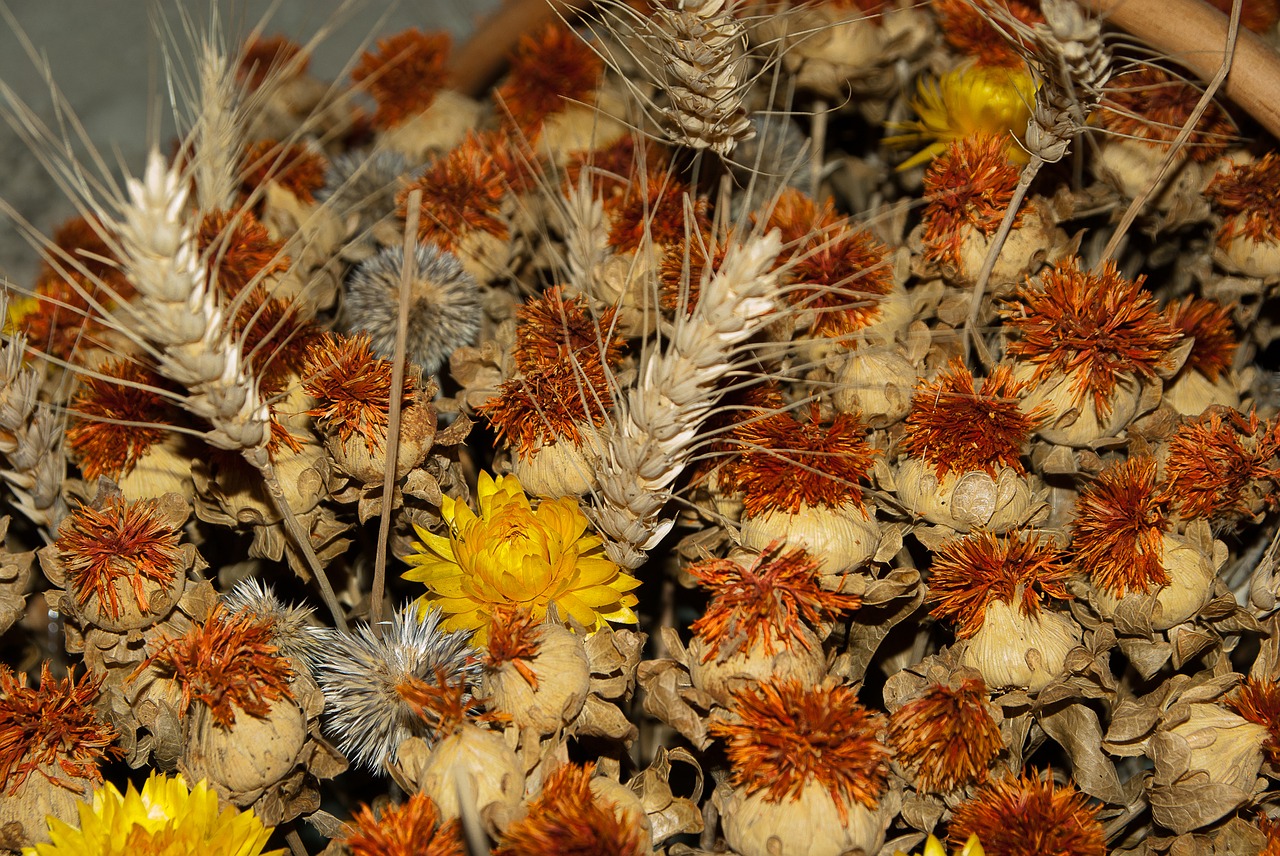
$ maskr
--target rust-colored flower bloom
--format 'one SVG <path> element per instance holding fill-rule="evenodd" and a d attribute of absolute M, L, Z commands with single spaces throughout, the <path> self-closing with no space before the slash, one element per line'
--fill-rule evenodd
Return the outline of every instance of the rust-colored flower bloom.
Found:
<path fill-rule="evenodd" d="M 577 363 L 570 361 L 556 362 L 528 371 L 521 377 L 504 382 L 496 395 L 477 409 L 488 419 L 501 437 L 527 459 L 539 446 L 555 444 L 559 439 L 566 439 L 578 447 L 584 442 L 583 425 L 603 426 L 613 402 L 611 385 L 606 371 L 597 360 Z"/>
<path fill-rule="evenodd" d="M 610 306 L 597 313 L 592 311 L 583 296 L 566 298 L 563 287 L 556 286 L 527 301 L 517 312 L 518 325 L 515 358 L 518 367 L 523 371 L 530 371 L 556 363 L 600 361 L 613 369 L 620 363 L 625 340 L 616 331 L 616 310 Z"/>
<path fill-rule="evenodd" d="M 926 601 L 933 605 L 932 616 L 953 622 L 958 638 L 971 638 L 981 629 L 988 605 L 996 600 L 1011 606 L 1016 605 L 1023 616 L 1037 616 L 1045 599 L 1071 600 L 1065 581 L 1076 573 L 1065 563 L 1063 555 L 1050 542 L 1035 535 L 1014 533 L 1004 538 L 981 532 L 947 543 L 935 552 L 928 579 L 929 591 Z"/>
<path fill-rule="evenodd" d="M 420 792 L 412 794 L 402 805 L 386 807 L 377 817 L 368 805 L 363 805 L 353 818 L 353 829 L 343 840 L 344 846 L 350 850 L 352 856 L 464 856 L 459 821 L 453 820 L 442 824 L 440 811 L 428 795 Z"/>
<path fill-rule="evenodd" d="M 299 44 L 283 36 L 253 38 L 242 49 L 237 65 L 236 79 L 250 91 L 257 90 L 272 75 L 288 72 L 289 76 L 299 76 L 306 72 L 310 59 Z"/>
<path fill-rule="evenodd" d="M 195 699 L 208 706 L 215 722 L 227 729 L 235 724 L 237 709 L 254 717 L 264 717 L 270 713 L 273 701 L 293 698 L 289 683 L 295 671 L 272 642 L 273 622 L 245 613 L 229 616 L 219 604 L 203 623 L 195 625 L 183 636 L 167 640 L 137 671 L 152 663 L 172 672 L 182 687 L 184 712 Z"/>
<path fill-rule="evenodd" d="M 261 282 L 266 277 L 289 270 L 290 258 L 282 253 L 282 244 L 272 239 L 264 225 L 248 210 L 235 211 L 213 210 L 203 217 L 196 237 L 198 250 L 205 262 L 211 281 L 224 296 L 234 298 L 251 282 Z"/>
<path fill-rule="evenodd" d="M 934 381 L 921 383 L 913 398 L 903 437 L 903 447 L 911 454 L 932 464 L 939 479 L 948 472 L 984 471 L 994 478 L 999 467 L 1009 467 L 1020 473 L 1027 472 L 1020 458 L 1033 430 L 1044 418 L 1040 412 L 1024 413 L 1017 402 L 1026 385 L 1015 381 L 1008 366 L 997 366 L 983 382 L 979 393 L 972 373 L 958 360 L 953 360 Z"/>
<path fill-rule="evenodd" d="M 716 240 L 714 234 L 693 234 L 689 239 L 667 247 L 660 264 L 658 275 L 659 283 L 659 301 L 664 310 L 675 311 L 683 307 L 685 313 L 691 313 L 697 305 L 702 283 L 718 272 L 724 260 L 729 245 Z"/>
<path fill-rule="evenodd" d="M 712 733 L 726 740 L 733 784 L 751 794 L 763 791 L 770 803 L 798 797 L 808 782 L 816 782 L 828 791 L 844 818 L 854 803 L 874 809 L 887 784 L 889 751 L 876 737 L 884 718 L 858 704 L 856 692 L 848 686 L 807 687 L 798 681 L 764 682 L 734 693 L 733 718 L 711 723 Z"/>
<path fill-rule="evenodd" d="M 1116 75 L 1110 81 L 1097 113 L 1103 128 L 1126 140 L 1142 140 L 1166 150 L 1190 119 L 1202 95 L 1200 89 L 1157 66 L 1145 64 L 1135 70 Z M 1216 102 L 1211 102 L 1197 123 L 1183 151 L 1194 161 L 1206 163 L 1220 156 L 1235 137 L 1235 127 L 1225 112 Z"/>
<path fill-rule="evenodd" d="M 1089 572 L 1097 586 L 1120 598 L 1130 591 L 1145 593 L 1170 582 L 1163 561 L 1163 537 L 1168 528 L 1169 499 L 1158 489 L 1155 461 L 1139 457 L 1106 467 L 1094 482 L 1083 490 L 1076 502 L 1076 518 L 1073 525 L 1072 550 L 1079 560 L 1079 566 Z"/>
<path fill-rule="evenodd" d="M 1230 408 L 1213 408 L 1193 422 L 1181 425 L 1169 442 L 1165 464 L 1164 494 L 1182 517 L 1217 519 L 1254 514 L 1260 502 L 1274 503 L 1274 487 L 1280 480 L 1280 427 L 1269 421 L 1260 421 L 1254 411 L 1247 417 Z"/>
<path fill-rule="evenodd" d="M 1071 376 L 1071 389 L 1077 405 L 1091 395 L 1097 413 L 1105 416 L 1111 409 L 1110 397 L 1122 375 L 1128 373 L 1150 380 L 1156 376 L 1156 367 L 1181 336 L 1161 314 L 1153 295 L 1143 288 L 1144 276 L 1131 282 L 1120 275 L 1114 261 L 1108 261 L 1098 273 L 1082 271 L 1074 257 L 1041 274 L 1039 286 L 1029 283 L 1021 287 L 1005 313 L 1006 325 L 1018 335 L 1008 346 L 1009 355 L 1024 358 L 1034 365 L 1036 382 L 1057 371 Z"/>
<path fill-rule="evenodd" d="M 931 6 L 938 17 L 940 29 L 949 44 L 960 53 L 972 58 L 981 66 L 1021 67 L 1024 61 L 1023 56 L 1010 41 L 1015 35 L 982 11 L 982 7 L 960 0 L 932 0 Z M 1043 23 L 1044 19 L 1037 9 L 1017 0 L 1001 0 L 1000 11 L 1008 14 L 1028 27 Z"/>
<path fill-rule="evenodd" d="M 1248 677 L 1237 690 L 1225 699 L 1227 706 L 1248 721 L 1261 725 L 1268 729 L 1270 735 L 1264 746 L 1267 761 L 1274 766 L 1280 764 L 1280 685 L 1273 681 L 1260 678 Z"/>
<path fill-rule="evenodd" d="M 310 203 L 315 201 L 315 193 L 326 185 L 327 161 L 321 154 L 304 145 L 282 143 L 276 140 L 264 139 L 252 143 L 246 147 L 242 160 L 241 188 L 244 193 L 251 194 L 271 181 L 292 193 L 301 202 Z"/>
<path fill-rule="evenodd" d="M 892 290 L 894 283 L 893 270 L 888 258 L 888 249 L 868 231 L 842 226 L 815 235 L 804 249 L 794 255 L 786 276 L 789 284 L 783 295 L 791 306 L 815 315 L 809 332 L 812 336 L 839 338 L 861 330 L 881 317 L 881 299 Z"/>
<path fill-rule="evenodd" d="M 129 360 L 120 359 L 103 364 L 95 375 L 85 376 L 71 406 L 72 415 L 67 434 L 68 444 L 85 478 L 91 482 L 104 475 L 116 481 L 132 471 L 149 449 L 165 440 L 172 426 L 181 426 L 187 421 L 169 396 L 173 387 L 156 373 Z"/>
<path fill-rule="evenodd" d="M 308 349 L 302 371 L 304 390 L 318 401 L 316 406 L 307 412 L 327 430 L 333 430 L 345 442 L 356 436 L 362 437 L 370 453 L 385 446 L 391 387 L 391 361 L 375 358 L 367 333 L 349 337 L 327 332 Z M 407 406 L 413 399 L 415 378 L 407 371 L 403 381 L 402 402 Z"/>
<path fill-rule="evenodd" d="M 447 63 L 451 40 L 447 33 L 425 33 L 415 28 L 377 41 L 377 50 L 364 53 L 352 73 L 352 80 L 363 85 L 378 104 L 372 123 L 379 129 L 390 128 L 425 111 L 448 80 Z"/>
<path fill-rule="evenodd" d="M 925 255 L 932 260 L 960 265 L 962 244 L 970 228 L 985 236 L 991 236 L 997 231 L 1013 196 L 1021 170 L 1010 161 L 1007 139 L 990 134 L 979 134 L 954 141 L 935 159 L 926 171 L 923 184 L 926 207 L 923 215 Z M 1014 220 L 1014 227 L 1021 225 L 1022 212 Z"/>
<path fill-rule="evenodd" d="M 807 624 L 811 629 L 831 620 L 836 614 L 862 605 L 860 596 L 821 590 L 817 583 L 819 564 L 802 549 L 784 550 L 781 544 L 775 543 L 766 548 L 747 568 L 730 559 L 711 559 L 691 565 L 686 570 L 713 594 L 703 616 L 692 625 L 693 632 L 708 642 L 702 659 L 724 658 L 743 648 L 750 649 L 759 641 L 769 654 L 795 641 L 808 648 L 812 642 L 802 628 Z"/>
<path fill-rule="evenodd" d="M 121 616 L 121 590 L 131 591 L 138 610 L 144 613 L 150 609 L 147 589 L 169 590 L 177 574 L 185 571 L 185 560 L 180 545 L 180 525 L 160 512 L 158 502 L 154 500 L 128 502 L 119 497 L 109 497 L 101 509 L 83 505 L 64 520 L 54 545 L 62 561 L 69 588 L 82 608 L 94 597 L 100 610 L 114 618 Z"/>
<path fill-rule="evenodd" d="M 1106 852 L 1102 825 L 1097 818 L 1097 808 L 1089 806 L 1085 797 L 1070 784 L 1057 787 L 1051 779 L 1022 776 L 989 783 L 956 809 L 949 829 L 949 841 L 954 846 L 960 846 L 972 835 L 977 835 L 984 851 L 992 856 L 1103 856 Z"/>
<path fill-rule="evenodd" d="M 464 141 L 435 162 L 421 177 L 405 186 L 396 196 L 397 216 L 402 219 L 406 217 L 408 200 L 414 190 L 422 190 L 421 213 L 418 229 L 419 240 L 425 243 L 434 243 L 446 251 L 454 252 L 463 238 L 472 233 L 481 233 L 504 239 L 509 236 L 510 226 L 502 215 L 503 200 L 508 191 L 505 173 L 478 136 L 470 133 Z"/>
<path fill-rule="evenodd" d="M 783 249 L 777 260 L 778 266 L 786 263 L 805 247 L 829 238 L 846 221 L 836 213 L 833 200 L 829 197 L 820 205 L 813 197 L 794 187 L 787 187 L 780 194 L 770 210 L 764 227 L 765 231 L 778 229 L 783 243 Z"/>
<path fill-rule="evenodd" d="M 1184 300 L 1171 302 L 1165 309 L 1165 313 L 1174 329 L 1183 335 L 1195 339 L 1185 365 L 1202 373 L 1211 381 L 1215 382 L 1231 368 L 1237 345 L 1237 341 L 1230 318 L 1231 306 L 1221 304 L 1211 300 L 1189 296 Z"/>
<path fill-rule="evenodd" d="M 721 477 L 726 488 L 743 491 L 746 511 L 753 516 L 772 510 L 798 511 L 802 505 L 836 508 L 849 504 L 864 509 L 861 483 L 869 474 L 875 452 L 866 440 L 866 429 L 855 414 L 838 414 L 830 424 L 823 425 L 815 412 L 803 423 L 790 412 L 785 411 L 737 423 L 732 430 L 732 441 L 741 451 L 740 457 L 722 468 Z"/>
<path fill-rule="evenodd" d="M 39 772 L 54 783 L 70 787 L 56 778 L 58 772 L 71 778 L 102 782 L 99 764 L 124 752 L 112 745 L 117 733 L 111 725 L 100 720 L 93 707 L 101 682 L 86 674 L 77 679 L 71 674 L 61 680 L 54 680 L 46 662 L 42 664 L 39 688 L 26 687 L 26 673 L 16 674 L 4 664 L 0 664 L 0 794 L 12 796 L 32 772 Z"/>
<path fill-rule="evenodd" d="M 628 253 L 650 244 L 661 247 L 677 245 L 684 241 L 687 232 L 706 232 L 710 230 L 708 203 L 704 198 L 692 196 L 691 189 L 663 162 L 650 160 L 625 188 L 604 198 L 603 206 L 609 224 L 608 245 L 621 253 Z M 690 210 L 686 211 L 686 198 L 690 203 Z"/>
<path fill-rule="evenodd" d="M 555 20 L 535 32 L 522 35 L 511 57 L 506 78 L 495 94 L 500 106 L 526 135 L 533 136 L 547 117 L 562 110 L 572 102 L 589 102 L 604 72 L 604 60 L 587 42 L 564 23 Z"/>
<path fill-rule="evenodd" d="M 1255 244 L 1280 242 L 1280 198 L 1273 189 L 1280 184 L 1280 153 L 1269 152 L 1255 162 L 1237 165 L 1216 177 L 1205 190 L 1205 195 L 1225 217 L 1218 233 L 1219 245 L 1224 247 L 1238 237 L 1248 238 Z"/>
<path fill-rule="evenodd" d="M 596 795 L 590 785 L 595 764 L 580 765 L 569 763 L 559 768 L 548 776 L 539 795 L 530 802 L 527 816 L 507 826 L 493 856 L 546 856 L 553 853 L 563 856 L 593 856 L 600 854 L 623 856 L 640 856 L 648 840 L 633 813 L 625 811 L 611 801 Z"/>
<path fill-rule="evenodd" d="M 897 759 L 905 768 L 914 772 L 917 785 L 921 792 L 950 791 L 967 784 L 986 781 L 989 766 L 1004 746 L 999 729 L 988 708 L 989 701 L 985 684 L 979 676 L 959 680 L 954 686 L 934 684 L 921 695 L 894 711 L 889 718 L 888 743 L 895 750 Z"/>

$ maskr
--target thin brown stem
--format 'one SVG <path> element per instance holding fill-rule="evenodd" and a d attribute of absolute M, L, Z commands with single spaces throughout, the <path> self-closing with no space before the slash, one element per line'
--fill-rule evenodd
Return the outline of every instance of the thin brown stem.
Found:
<path fill-rule="evenodd" d="M 291 829 L 286 836 L 286 840 L 293 856 L 309 856 L 308 852 L 305 847 L 296 829 Z"/>
<path fill-rule="evenodd" d="M 403 262 L 399 286 L 397 326 L 391 376 L 386 442 L 386 455 L 387 465 L 382 488 L 382 500 L 371 602 L 370 620 L 374 634 L 380 634 L 385 590 L 386 570 L 392 507 L 397 477 L 402 394 L 406 364 L 406 346 L 411 285 L 416 275 L 416 259 L 417 235 L 421 208 L 422 188 L 414 188 L 408 197 L 403 245 Z"/>

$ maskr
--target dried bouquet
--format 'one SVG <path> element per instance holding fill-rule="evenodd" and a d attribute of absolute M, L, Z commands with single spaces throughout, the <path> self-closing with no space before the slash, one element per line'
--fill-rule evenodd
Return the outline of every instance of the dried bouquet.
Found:
<path fill-rule="evenodd" d="M 63 111 L 42 117 L 4 87 L 6 116 L 82 214 L 50 230 L 16 221 L 42 259 L 34 282 L 5 282 L 0 374 L 0 534 L 0 850 L 40 856 L 158 854 L 838 856 L 1280 854 L 1280 430 L 1276 364 L 1280 294 L 1280 6 L 1273 2 L 1001 0 L 513 0 L 465 46 L 423 29 L 373 37 L 336 82 L 308 71 L 314 41 L 189 27 L 169 89 L 183 127 L 122 181 Z"/>

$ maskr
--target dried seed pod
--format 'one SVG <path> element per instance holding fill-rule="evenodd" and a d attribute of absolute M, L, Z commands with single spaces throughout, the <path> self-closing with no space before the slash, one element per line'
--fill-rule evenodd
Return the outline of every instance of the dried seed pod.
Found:
<path fill-rule="evenodd" d="M 525 785 L 523 766 L 502 735 L 471 723 L 463 723 L 454 733 L 441 739 L 430 749 L 421 738 L 408 738 L 398 747 L 398 762 L 392 768 L 393 775 L 409 790 L 418 790 L 433 798 L 445 820 L 460 817 L 460 799 L 466 800 L 491 829 L 501 829 L 516 813 L 522 801 Z"/>
<path fill-rule="evenodd" d="M 529 614 L 521 615 L 510 610 L 496 611 L 489 631 L 487 667 L 480 689 L 490 710 L 511 715 L 512 723 L 520 730 L 531 728 L 543 735 L 552 733 L 571 722 L 582 709 L 590 688 L 590 668 L 582 637 L 559 624 L 547 622 L 534 625 Z"/>

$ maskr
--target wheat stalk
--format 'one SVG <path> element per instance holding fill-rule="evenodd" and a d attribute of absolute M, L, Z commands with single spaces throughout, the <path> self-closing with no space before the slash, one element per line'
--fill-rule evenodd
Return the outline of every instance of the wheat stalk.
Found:
<path fill-rule="evenodd" d="M 780 234 L 773 232 L 730 245 L 721 267 L 702 283 L 697 304 L 689 311 L 678 309 L 665 349 L 650 352 L 640 367 L 638 383 L 619 401 L 611 432 L 603 440 L 593 520 L 612 541 L 607 545 L 612 559 L 626 568 L 636 569 L 674 524 L 674 517 L 662 518 L 661 512 L 673 494 L 672 486 L 690 460 L 698 429 L 720 399 L 715 386 L 734 366 L 735 349 L 763 327 L 775 307 L 778 275 L 770 269 L 781 248 Z"/>
<path fill-rule="evenodd" d="M 65 461 L 62 449 L 63 425 L 54 412 L 44 403 L 38 400 L 41 378 L 35 369 L 24 365 L 26 338 L 16 331 L 0 344 L 0 451 L 8 463 L 0 472 L 16 498 L 16 509 L 42 528 L 44 537 L 51 541 L 68 509 L 61 490 L 65 479 Z M 8 318 L 8 292 L 0 287 L 0 318 Z"/>

